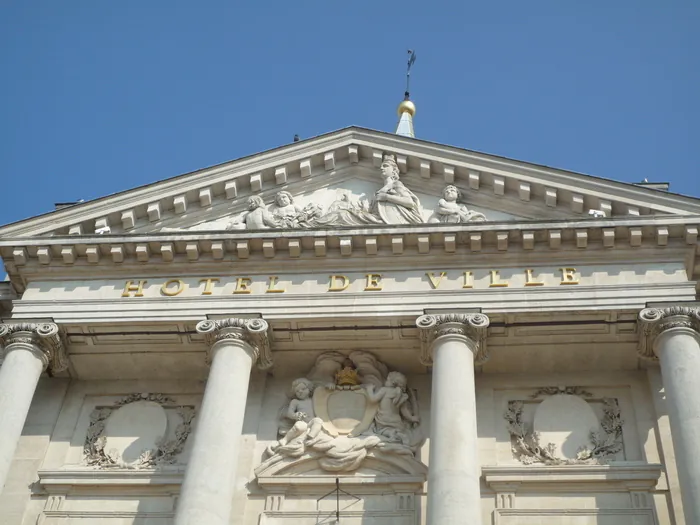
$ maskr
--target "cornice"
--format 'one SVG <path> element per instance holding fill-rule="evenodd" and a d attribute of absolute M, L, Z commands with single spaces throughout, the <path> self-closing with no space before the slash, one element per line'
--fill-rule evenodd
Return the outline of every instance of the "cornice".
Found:
<path fill-rule="evenodd" d="M 573 250 L 580 254 L 588 250 L 605 250 L 651 248 L 664 249 L 697 246 L 700 217 L 657 216 L 633 218 L 500 222 L 475 223 L 464 225 L 436 224 L 324 229 L 155 233 L 123 235 L 102 235 L 8 238 L 0 241 L 0 252 L 11 277 L 16 276 L 23 266 L 56 267 L 67 268 L 84 264 L 89 266 L 187 262 L 233 260 L 245 261 L 259 255 L 265 260 L 298 260 L 310 255 L 316 260 L 335 257 L 346 258 L 385 255 L 396 256 L 433 255 L 463 253 L 471 254 L 545 251 L 549 253 Z"/>

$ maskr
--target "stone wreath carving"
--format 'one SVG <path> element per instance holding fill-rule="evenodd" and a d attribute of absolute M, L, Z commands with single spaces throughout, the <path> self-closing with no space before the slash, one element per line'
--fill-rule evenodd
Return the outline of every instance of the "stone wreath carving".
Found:
<path fill-rule="evenodd" d="M 138 469 L 151 468 L 166 464 L 172 464 L 177 462 L 177 457 L 182 451 L 192 428 L 192 422 L 195 414 L 193 406 L 178 406 L 173 399 L 162 394 L 144 393 L 139 393 L 126 396 L 109 407 L 99 407 L 94 409 L 90 416 L 90 424 L 87 431 L 83 452 L 86 465 L 105 468 L 125 468 Z M 147 401 L 156 403 L 163 408 L 175 408 L 176 412 L 181 417 L 181 422 L 175 430 L 173 439 L 169 440 L 160 439 L 156 444 L 156 448 L 147 450 L 140 454 L 137 461 L 128 463 L 124 461 L 118 451 L 106 450 L 107 438 L 105 434 L 105 426 L 109 417 L 119 408 L 140 401 Z"/>
<path fill-rule="evenodd" d="M 504 415 L 510 435 L 513 441 L 512 450 L 517 459 L 526 465 L 540 463 L 547 465 L 605 464 L 615 456 L 622 448 L 622 430 L 623 422 L 617 400 L 612 398 L 603 398 L 603 416 L 600 422 L 600 430 L 591 432 L 589 436 L 590 444 L 579 448 L 574 459 L 559 457 L 556 452 L 556 446 L 552 443 L 542 443 L 538 432 L 534 431 L 523 419 L 524 401 L 518 400 L 509 402 L 508 407 Z M 593 396 L 589 393 L 584 391 L 579 394 L 568 393 L 568 389 L 560 389 L 555 387 L 538 390 L 531 398 L 535 398 L 541 395 L 555 395 L 559 394 Z M 572 391 L 576 391 L 579 387 L 570 387 Z"/>

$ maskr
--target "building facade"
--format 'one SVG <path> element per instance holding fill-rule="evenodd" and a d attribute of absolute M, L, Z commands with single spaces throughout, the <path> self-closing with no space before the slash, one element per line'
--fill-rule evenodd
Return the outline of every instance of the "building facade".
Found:
<path fill-rule="evenodd" d="M 0 228 L 0 252 L 10 281 L 0 287 L 3 320 L 0 326 L 0 522 L 4 525 L 212 525 L 297 524 L 700 525 L 700 311 L 698 303 L 700 200 L 652 188 L 606 180 L 382 132 L 349 128 L 12 224 Z M 402 105 L 402 122 L 411 124 L 412 106 Z"/>

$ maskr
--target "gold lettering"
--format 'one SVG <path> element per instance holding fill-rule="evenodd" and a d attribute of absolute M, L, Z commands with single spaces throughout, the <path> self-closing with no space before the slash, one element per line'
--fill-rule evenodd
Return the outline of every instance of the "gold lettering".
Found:
<path fill-rule="evenodd" d="M 334 292 L 338 292 L 346 290 L 349 286 L 350 282 L 347 276 L 343 275 L 330 275 L 330 281 L 328 291 Z M 342 281 L 342 284 L 338 284 L 338 281 Z"/>
<path fill-rule="evenodd" d="M 185 283 L 180 279 L 170 279 L 164 283 L 161 287 L 161 294 L 167 296 L 175 296 L 181 293 L 185 288 Z M 175 289 L 171 289 L 170 285 L 175 284 L 177 285 Z"/>
<path fill-rule="evenodd" d="M 124 297 L 132 297 L 130 293 L 134 292 L 133 297 L 143 297 L 143 288 L 147 281 L 143 280 L 138 281 L 138 284 L 134 284 L 134 282 L 130 280 L 126 281 L 124 289 L 121 296 Z"/>
<path fill-rule="evenodd" d="M 366 286 L 364 291 L 381 291 L 384 286 L 380 283 L 382 276 L 381 274 L 368 273 L 370 274 L 366 274 Z"/>
<path fill-rule="evenodd" d="M 266 289 L 266 293 L 284 293 L 286 289 L 281 289 L 275 288 L 278 283 L 278 276 L 270 276 L 269 279 L 268 288 Z"/>
<path fill-rule="evenodd" d="M 506 281 L 500 281 L 499 270 L 490 270 L 491 280 L 489 287 L 508 287 L 509 283 Z"/>
<path fill-rule="evenodd" d="M 569 267 L 563 267 L 559 269 L 562 272 L 562 276 L 561 280 L 560 285 L 578 285 L 579 281 L 576 277 L 576 269 Z"/>
<path fill-rule="evenodd" d="M 212 295 L 212 291 L 213 285 L 214 283 L 218 283 L 221 280 L 218 278 L 204 278 L 199 280 L 200 284 L 204 283 L 205 285 L 201 295 Z"/>
<path fill-rule="evenodd" d="M 233 294 L 251 294 L 252 292 L 251 287 L 252 283 L 252 279 L 248 277 L 238 277 L 236 280 L 236 287 L 233 292 Z"/>
<path fill-rule="evenodd" d="M 469 271 L 465 271 L 464 274 L 464 284 L 462 288 L 473 288 L 474 281 L 473 276 L 473 272 Z"/>
<path fill-rule="evenodd" d="M 536 281 L 533 275 L 533 269 L 525 269 L 525 275 L 526 277 L 525 282 L 525 286 L 543 286 L 545 282 L 541 281 Z"/>
<path fill-rule="evenodd" d="M 439 276 L 440 277 L 435 277 L 433 272 L 426 272 L 426 276 L 427 276 L 433 289 L 437 289 L 438 288 L 440 284 L 442 279 L 446 276 L 446 272 L 442 271 Z"/>

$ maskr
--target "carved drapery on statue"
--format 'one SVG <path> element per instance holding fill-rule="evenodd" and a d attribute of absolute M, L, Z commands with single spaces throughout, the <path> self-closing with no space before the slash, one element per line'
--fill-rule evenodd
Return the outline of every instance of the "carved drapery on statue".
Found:
<path fill-rule="evenodd" d="M 421 472 L 424 466 L 414 458 L 424 439 L 419 428 L 420 420 L 419 409 L 415 393 L 407 387 L 406 377 L 399 372 L 391 371 L 371 353 L 356 351 L 347 356 L 338 352 L 328 352 L 318 357 L 314 366 L 307 376 L 293 380 L 289 400 L 280 411 L 279 439 L 267 448 L 263 462 L 256 470 L 257 476 L 303 460 L 316 460 L 321 470 L 332 472 L 350 472 L 359 468 L 367 458 L 396 465 L 407 472 Z"/>
<path fill-rule="evenodd" d="M 482 213 L 471 211 L 463 204 L 459 203 L 462 195 L 456 186 L 448 185 L 444 189 L 435 211 L 426 220 L 419 198 L 400 181 L 400 172 L 394 155 L 385 154 L 379 170 L 384 183 L 375 193 L 372 199 L 366 199 L 364 194 L 355 198 L 350 190 L 338 189 L 335 200 L 325 209 L 320 203 L 312 202 L 301 208 L 289 191 L 281 191 L 276 194 L 273 202 L 267 205 L 260 195 L 249 196 L 247 203 L 247 209 L 224 224 L 205 222 L 187 229 L 192 230 L 223 229 L 230 230 L 289 229 L 300 229 L 339 226 L 358 226 L 392 224 L 456 223 L 481 222 L 487 219 Z M 179 228 L 163 228 L 163 232 Z"/>

